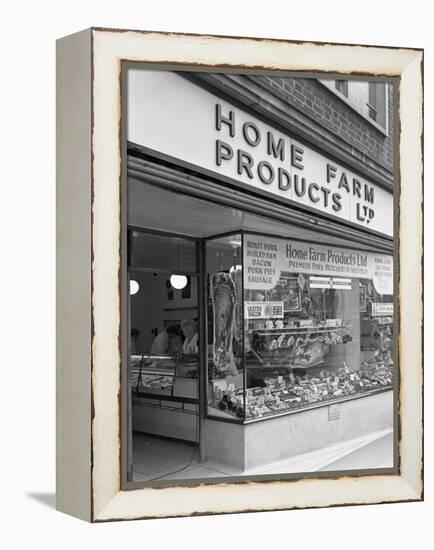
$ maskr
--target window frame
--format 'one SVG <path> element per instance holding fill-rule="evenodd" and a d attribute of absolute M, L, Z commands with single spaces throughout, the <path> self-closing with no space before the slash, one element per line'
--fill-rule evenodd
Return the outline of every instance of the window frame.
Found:
<path fill-rule="evenodd" d="M 342 95 L 348 99 L 348 89 L 349 91 L 348 84 L 348 80 L 341 79 L 337 79 L 335 80 L 334 81 L 334 89 L 340 93 Z"/>
<path fill-rule="evenodd" d="M 384 110 L 384 126 L 360 110 L 351 99 L 348 88 L 348 95 L 346 95 L 339 90 L 335 85 L 337 81 L 343 79 L 317 79 L 321 84 L 342 101 L 361 117 L 368 122 L 386 137 L 390 137 L 389 118 L 389 108 L 388 87 L 385 91 Z M 368 96 L 368 101 L 365 102 L 369 110 L 373 107 L 378 111 L 377 106 L 372 106 L 369 102 L 369 93 Z M 378 84 L 388 85 L 390 83 L 382 81 L 378 82 L 370 79 L 369 84 L 372 82 Z M 348 78 L 347 80 L 348 84 L 350 81 Z"/>

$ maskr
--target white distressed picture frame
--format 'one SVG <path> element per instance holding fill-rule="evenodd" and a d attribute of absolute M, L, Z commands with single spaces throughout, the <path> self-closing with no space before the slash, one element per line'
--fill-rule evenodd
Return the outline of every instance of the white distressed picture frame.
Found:
<path fill-rule="evenodd" d="M 94 28 L 60 39 L 57 46 L 57 443 L 57 509 L 92 522 L 147 518 L 422 500 L 423 492 L 422 240 L 423 114 L 423 51 L 414 49 L 295 42 L 287 41 L 114 30 Z M 399 223 L 395 233 L 399 246 L 399 448 L 399 475 L 375 475 L 234 483 L 229 479 L 219 483 L 122 490 L 121 455 L 121 352 L 119 344 L 121 311 L 120 259 L 121 211 L 121 61 L 201 67 L 224 67 L 399 77 L 399 174 L 398 203 Z"/>

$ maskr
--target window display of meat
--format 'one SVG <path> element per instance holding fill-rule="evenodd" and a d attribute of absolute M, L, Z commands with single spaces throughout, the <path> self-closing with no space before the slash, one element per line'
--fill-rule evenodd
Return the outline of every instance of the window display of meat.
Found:
<path fill-rule="evenodd" d="M 332 266 L 325 251 L 318 252 L 318 244 L 286 240 L 278 245 L 273 237 L 246 234 L 221 235 L 207 242 L 206 263 L 208 279 L 208 342 L 207 411 L 210 416 L 253 419 L 298 411 L 315 406 L 393 388 L 393 309 L 391 305 L 391 293 L 383 295 L 371 293 L 376 307 L 368 312 L 359 290 L 373 284 L 369 278 L 361 279 L 341 266 Z M 329 248 L 328 253 L 336 252 L 336 258 L 358 258 L 356 250 L 349 255 L 338 249 Z"/>
<path fill-rule="evenodd" d="M 232 278 L 228 273 L 220 272 L 212 275 L 211 280 L 211 294 L 213 309 L 214 343 L 213 344 L 213 356 L 215 364 L 218 370 L 234 375 L 238 374 L 237 373 L 233 350 L 233 338 L 235 318 L 236 300 L 236 289 Z"/>
<path fill-rule="evenodd" d="M 234 284 L 235 292 L 235 308 L 234 331 L 234 337 L 237 343 L 241 345 L 242 341 L 243 327 L 243 307 L 242 284 L 242 266 L 235 266 L 230 269 L 230 275 Z"/>

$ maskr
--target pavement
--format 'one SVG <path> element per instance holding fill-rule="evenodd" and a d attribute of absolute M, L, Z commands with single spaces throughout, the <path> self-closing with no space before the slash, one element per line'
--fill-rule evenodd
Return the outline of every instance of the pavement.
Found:
<path fill-rule="evenodd" d="M 366 445 L 319 469 L 319 471 L 339 471 L 365 469 L 367 464 L 372 469 L 390 468 L 393 467 L 393 434 L 391 432 Z"/>
<path fill-rule="evenodd" d="M 298 474 L 323 471 L 348 471 L 359 470 L 393 468 L 393 436 L 392 429 L 387 429 L 298 456 L 242 472 L 234 467 L 211 461 L 199 462 L 199 450 L 197 446 L 162 439 L 141 434 L 134 434 L 133 451 L 133 465 L 134 481 L 172 480 L 179 479 L 202 479 L 235 476 L 254 476 L 278 474 Z"/>

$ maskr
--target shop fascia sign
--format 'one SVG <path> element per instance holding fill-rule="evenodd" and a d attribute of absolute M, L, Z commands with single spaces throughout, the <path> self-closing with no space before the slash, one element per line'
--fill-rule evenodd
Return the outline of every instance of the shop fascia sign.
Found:
<path fill-rule="evenodd" d="M 227 162 L 235 162 L 238 175 L 246 175 L 254 186 L 263 188 L 281 197 L 285 192 L 293 200 L 302 202 L 322 211 L 331 210 L 337 215 L 345 210 L 346 198 L 353 199 L 355 208 L 355 222 L 369 226 L 375 217 L 375 187 L 352 174 L 335 163 L 323 157 L 314 160 L 321 166 L 322 178 L 312 179 L 307 157 L 315 154 L 288 137 L 276 136 L 276 131 L 268 129 L 263 133 L 258 124 L 252 121 L 247 121 L 238 126 L 236 111 L 231 109 L 224 113 L 221 103 L 215 103 L 215 128 L 226 135 L 225 140 L 216 139 L 216 165 L 220 167 Z M 241 135 L 244 142 L 242 149 L 235 144 L 237 133 Z M 266 145 L 266 156 L 257 148 L 263 140 Z"/>
<path fill-rule="evenodd" d="M 232 185 L 251 190 L 279 201 L 322 213 L 389 236 L 393 236 L 393 196 L 390 192 L 261 120 L 184 78 L 180 75 L 168 72 L 131 69 L 128 73 L 129 82 L 128 117 L 128 139 L 214 176 L 219 176 Z"/>
<path fill-rule="evenodd" d="M 247 234 L 243 236 L 244 276 L 244 289 L 261 290 L 271 290 L 275 288 L 282 274 L 287 273 L 300 273 L 311 276 L 312 281 L 316 281 L 318 288 L 322 282 L 324 287 L 332 288 L 351 289 L 351 279 L 355 278 L 368 279 L 372 280 L 375 288 L 380 295 L 393 295 L 393 256 L 297 241 Z"/>

